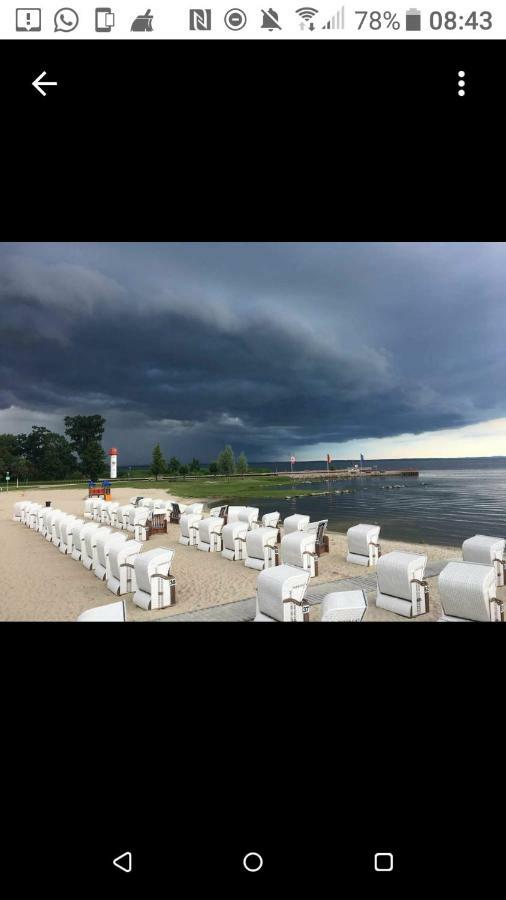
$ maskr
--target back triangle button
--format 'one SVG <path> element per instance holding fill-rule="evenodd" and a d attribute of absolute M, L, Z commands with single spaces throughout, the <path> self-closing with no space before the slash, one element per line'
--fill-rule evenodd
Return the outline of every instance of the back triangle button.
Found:
<path fill-rule="evenodd" d="M 126 852 L 113 860 L 113 865 L 122 871 L 129 873 L 132 871 L 132 852 Z"/>

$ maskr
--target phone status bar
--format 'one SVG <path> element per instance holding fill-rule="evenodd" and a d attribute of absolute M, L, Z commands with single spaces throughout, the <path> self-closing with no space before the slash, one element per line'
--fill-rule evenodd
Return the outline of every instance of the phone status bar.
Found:
<path fill-rule="evenodd" d="M 362 0 L 353 5 L 299 6 L 295 5 L 226 7 L 222 5 L 198 8 L 177 5 L 169 9 L 162 6 L 145 8 L 134 2 L 123 3 L 119 6 L 94 6 L 82 0 L 81 5 L 48 7 L 14 6 L 9 10 L 3 7 L 0 13 L 0 36 L 4 39 L 141 39 L 145 40 L 178 38 L 197 39 L 229 38 L 234 39 L 344 39 L 478 39 L 506 37 L 506 12 L 503 8 L 472 9 L 457 2 L 449 9 L 423 5 L 385 8 L 387 3 L 377 9 Z"/>

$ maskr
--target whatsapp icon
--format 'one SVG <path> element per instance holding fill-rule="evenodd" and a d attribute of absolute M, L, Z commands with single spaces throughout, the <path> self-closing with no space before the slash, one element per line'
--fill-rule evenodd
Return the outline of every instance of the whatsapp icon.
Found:
<path fill-rule="evenodd" d="M 70 32 L 76 29 L 79 22 L 79 17 L 76 11 L 70 8 L 61 8 L 56 12 L 54 17 L 55 31 Z"/>

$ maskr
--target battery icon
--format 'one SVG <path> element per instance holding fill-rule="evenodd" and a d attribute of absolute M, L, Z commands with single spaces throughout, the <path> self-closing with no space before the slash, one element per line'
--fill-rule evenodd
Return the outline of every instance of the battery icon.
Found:
<path fill-rule="evenodd" d="M 417 9 L 413 8 L 406 11 L 406 31 L 421 31 L 421 11 Z"/>

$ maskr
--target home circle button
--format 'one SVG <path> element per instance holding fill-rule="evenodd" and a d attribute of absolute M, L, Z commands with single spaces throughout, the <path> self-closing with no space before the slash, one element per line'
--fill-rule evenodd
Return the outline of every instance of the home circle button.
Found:
<path fill-rule="evenodd" d="M 243 865 L 246 871 L 254 873 L 258 872 L 262 869 L 263 865 L 263 858 L 259 853 L 255 852 L 251 852 L 246 854 L 243 860 Z"/>

